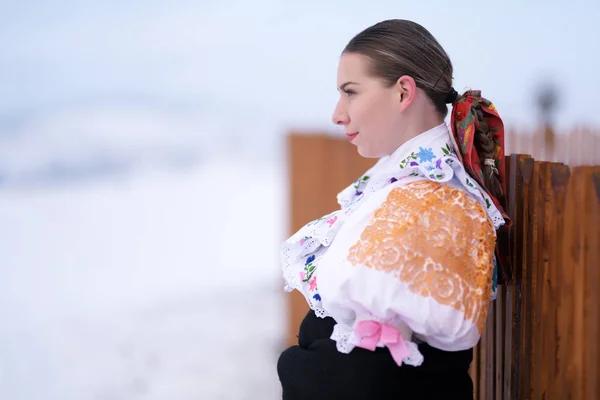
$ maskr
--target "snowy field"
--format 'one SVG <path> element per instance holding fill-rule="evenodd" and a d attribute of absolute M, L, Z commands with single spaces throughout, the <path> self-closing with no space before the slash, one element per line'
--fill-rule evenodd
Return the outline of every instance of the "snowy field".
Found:
<path fill-rule="evenodd" d="M 97 179 L 80 183 L 0 188 L 0 384 L 0 400 L 111 400 L 274 399 L 281 398 L 275 363 L 283 344 L 284 315 L 277 249 L 285 228 L 283 174 L 271 166 L 258 167 L 224 160 L 176 173 L 145 171 L 120 179 Z"/>

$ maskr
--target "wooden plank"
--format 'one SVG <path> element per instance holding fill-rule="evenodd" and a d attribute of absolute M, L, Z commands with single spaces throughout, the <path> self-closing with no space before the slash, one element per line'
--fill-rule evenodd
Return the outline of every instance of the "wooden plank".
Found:
<path fill-rule="evenodd" d="M 576 345 L 572 364 L 575 368 L 579 365 L 579 374 L 574 373 L 574 396 L 578 395 L 583 399 L 600 399 L 600 360 L 600 347 L 597 342 L 600 335 L 600 296 L 598 292 L 600 285 L 600 274 L 598 270 L 600 263 L 600 235 L 598 231 L 600 224 L 600 167 L 589 167 L 574 170 L 574 175 L 577 179 L 575 195 L 577 195 L 581 206 L 577 219 L 581 226 L 580 234 L 579 255 L 575 263 L 575 282 L 581 281 L 581 285 L 576 285 L 582 289 L 582 295 L 576 296 L 576 306 L 581 306 L 581 312 L 576 314 L 575 324 L 581 323 L 580 327 L 576 326 L 575 334 L 580 338 L 580 345 Z"/>
<path fill-rule="evenodd" d="M 600 284 L 600 235 L 599 231 L 600 223 L 600 167 L 596 166 L 590 170 L 590 179 L 585 197 L 589 203 L 589 213 L 586 209 L 585 235 L 589 240 L 589 255 L 584 275 L 584 308 L 586 324 L 583 331 L 587 334 L 583 342 L 585 350 L 583 360 L 583 373 L 584 396 L 585 400 L 600 399 L 600 346 L 598 342 L 600 335 L 600 296 L 599 292 Z M 598 162 L 600 157 L 596 151 L 594 162 Z"/>
<path fill-rule="evenodd" d="M 541 398 L 548 399 L 552 398 L 552 391 L 555 374 L 555 345 L 554 330 L 556 322 L 555 297 L 555 288 L 556 282 L 554 279 L 551 268 L 550 261 L 552 254 L 552 235 L 554 234 L 553 227 L 555 219 L 551 181 L 551 163 L 543 162 L 540 167 L 540 190 L 543 197 L 544 219 L 542 222 L 543 226 L 543 230 L 539 244 L 540 248 L 541 256 L 538 260 L 541 264 L 543 272 L 542 301 L 542 330 L 541 334 L 542 340 L 542 357 L 540 366 L 542 366 L 541 379 Z"/>
<path fill-rule="evenodd" d="M 474 400 L 480 399 L 479 392 L 479 361 L 480 343 L 473 348 L 473 359 L 469 369 L 469 374 L 473 382 L 473 386 Z"/>
<path fill-rule="evenodd" d="M 486 360 L 485 369 L 486 391 L 486 398 L 493 399 L 495 391 L 495 347 L 494 343 L 495 337 L 495 329 L 494 322 L 495 324 L 494 312 L 495 308 L 493 302 L 490 302 L 488 309 L 488 316 L 486 322 L 486 327 L 487 335 L 485 343 Z"/>
<path fill-rule="evenodd" d="M 514 271 L 513 282 L 508 288 L 508 295 L 512 297 L 507 299 L 507 309 L 510 302 L 510 319 L 511 323 L 509 335 L 508 328 L 505 333 L 505 338 L 510 344 L 510 359 L 504 362 L 510 362 L 510 381 L 509 386 L 510 398 L 515 399 L 520 398 L 521 362 L 521 354 L 522 342 L 520 338 L 521 334 L 522 284 L 523 244 L 524 240 L 523 223 L 523 178 L 521 166 L 522 161 L 530 157 L 526 155 L 514 155 L 510 155 L 508 182 L 508 213 L 513 222 L 513 226 L 510 230 L 510 240 L 512 251 L 512 263 Z M 507 391 L 505 375 L 505 391 Z"/>
<path fill-rule="evenodd" d="M 565 383 L 568 399 L 583 399 L 582 392 L 584 370 L 582 369 L 584 356 L 585 324 L 584 318 L 586 317 L 585 302 L 585 268 L 584 261 L 585 243 L 584 238 L 586 221 L 584 192 L 585 188 L 585 168 L 576 168 L 574 172 L 569 190 L 569 199 L 573 206 L 572 213 L 568 216 L 573 223 L 567 225 L 568 235 L 565 241 L 564 257 L 564 267 L 571 271 L 572 279 L 572 300 L 569 335 L 574 339 L 571 344 L 566 367 Z"/>
<path fill-rule="evenodd" d="M 503 376 L 503 399 L 508 400 L 512 399 L 512 366 L 513 362 L 512 351 L 512 333 L 514 286 L 514 281 L 505 285 L 504 312 L 505 317 L 504 334 L 504 350 L 503 363 L 504 367 Z M 511 218 L 514 216 L 514 191 L 513 176 L 514 167 L 511 164 L 512 156 L 506 156 L 505 160 L 507 183 L 506 187 L 507 189 L 506 197 L 507 201 L 507 212 Z M 512 227 L 508 232 L 508 240 L 512 248 Z"/>
<path fill-rule="evenodd" d="M 532 333 L 533 339 L 531 343 L 532 350 L 530 379 L 533 386 L 532 389 L 531 400 L 542 399 L 544 372 L 541 366 L 543 366 L 543 330 L 545 327 L 542 316 L 544 303 L 544 276 L 542 244 L 544 232 L 545 208 L 544 206 L 545 196 L 543 170 L 543 163 L 535 162 L 533 176 L 534 177 L 532 190 L 533 200 L 533 217 L 534 223 L 531 227 L 532 231 L 532 239 L 531 244 L 534 251 L 532 269 L 532 314 L 533 328 Z"/>
<path fill-rule="evenodd" d="M 570 168 L 563 164 L 554 163 L 549 165 L 550 173 L 550 198 L 552 219 L 550 223 L 550 239 L 549 272 L 551 295 L 550 311 L 554 319 L 550 321 L 551 329 L 548 346 L 551 350 L 552 362 L 548 399 L 563 399 L 563 370 L 566 363 L 566 355 L 561 360 L 561 348 L 565 344 L 563 339 L 559 320 L 566 318 L 570 313 L 561 308 L 562 300 L 565 296 L 564 273 L 562 266 L 562 244 L 564 240 L 564 226 L 565 200 L 570 174 Z"/>
<path fill-rule="evenodd" d="M 564 228 L 565 201 L 570 175 L 570 168 L 563 164 L 550 164 L 552 213 L 554 220 L 552 227 L 550 262 L 549 262 L 552 296 L 552 307 L 554 319 L 554 324 L 552 328 L 553 334 L 551 340 L 553 360 L 553 383 L 549 389 L 552 394 L 547 398 L 561 400 L 565 398 L 564 372 L 568 356 L 565 352 L 569 345 L 563 334 L 564 326 L 561 326 L 561 322 L 568 323 L 568 319 L 572 312 L 571 308 L 560 307 L 564 302 L 568 301 L 567 297 L 572 298 L 572 293 L 567 294 L 567 289 L 563 279 L 568 279 L 569 272 L 565 271 L 562 260 L 562 245 L 565 239 Z"/>
<path fill-rule="evenodd" d="M 522 345 L 520 349 L 520 361 L 521 365 L 520 374 L 520 392 L 523 399 L 528 398 L 530 385 L 529 381 L 530 371 L 529 367 L 530 363 L 531 323 L 531 270 L 529 262 L 530 255 L 533 250 L 529 241 L 531 239 L 529 234 L 531 221 L 531 206 L 530 202 L 531 192 L 531 183 L 532 179 L 534 162 L 533 158 L 524 158 L 519 160 L 519 167 L 521 172 L 522 182 L 521 195 L 519 200 L 522 205 L 519 221 L 520 239 L 521 243 L 520 246 L 521 252 L 519 255 L 521 262 L 519 273 L 515 278 L 520 282 L 521 294 L 521 299 L 519 307 L 521 316 L 521 324 L 519 338 Z"/>
<path fill-rule="evenodd" d="M 488 333 L 487 329 L 484 329 L 481 339 L 479 343 L 479 360 L 478 383 L 479 399 L 488 399 L 487 394 L 488 387 L 486 379 L 487 377 L 486 371 L 487 361 L 487 353 L 486 349 Z"/>
<path fill-rule="evenodd" d="M 495 367 L 495 377 L 494 381 L 495 389 L 495 395 L 494 399 L 499 400 L 503 400 L 503 388 L 504 368 L 503 364 L 504 356 L 504 341 L 505 319 L 504 303 L 505 297 L 505 286 L 499 286 L 497 290 L 497 297 L 494 302 L 495 334 L 495 347 L 494 351 Z"/>
<path fill-rule="evenodd" d="M 533 159 L 524 160 L 527 179 L 527 210 L 526 221 L 527 227 L 524 260 L 526 267 L 523 273 L 523 279 L 525 283 L 525 289 L 526 294 L 523 302 L 524 306 L 524 322 L 523 326 L 524 336 L 521 338 L 526 345 L 526 350 L 524 353 L 524 362 L 522 372 L 523 377 L 522 396 L 523 399 L 534 399 L 533 394 L 533 380 L 535 376 L 539 375 L 539 371 L 534 369 L 535 365 L 534 340 L 536 340 L 534 333 L 537 329 L 536 325 L 537 305 L 536 301 L 537 289 L 536 281 L 537 277 L 537 238 L 538 210 L 536 206 L 536 201 L 539 196 L 537 189 L 537 182 L 539 171 L 539 164 L 535 163 Z"/>
<path fill-rule="evenodd" d="M 580 230 L 577 216 L 580 210 L 577 200 L 577 194 L 578 177 L 574 175 L 569 184 L 563 219 L 563 241 L 560 245 L 563 249 L 562 253 L 560 274 L 561 284 L 561 298 L 558 306 L 557 323 L 560 340 L 557 357 L 565 363 L 559 367 L 560 379 L 559 386 L 560 394 L 566 399 L 570 399 L 573 391 L 571 375 L 573 371 L 570 365 L 575 347 L 575 329 L 574 325 L 575 317 L 575 282 L 576 276 L 573 255 L 579 253 L 577 247 L 580 240 L 579 234 Z"/>

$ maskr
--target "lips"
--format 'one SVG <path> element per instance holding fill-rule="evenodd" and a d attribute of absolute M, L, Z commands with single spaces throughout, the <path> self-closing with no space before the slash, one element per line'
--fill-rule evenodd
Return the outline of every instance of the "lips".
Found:
<path fill-rule="evenodd" d="M 359 133 L 357 132 L 353 133 L 346 133 L 346 134 L 348 137 L 351 143 L 354 140 Z"/>

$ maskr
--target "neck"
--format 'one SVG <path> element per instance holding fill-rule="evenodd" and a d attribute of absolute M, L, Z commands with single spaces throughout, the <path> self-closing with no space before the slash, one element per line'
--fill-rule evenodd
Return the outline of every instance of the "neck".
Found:
<path fill-rule="evenodd" d="M 423 116 L 423 118 L 415 118 L 412 122 L 405 126 L 404 134 L 399 144 L 396 149 L 405 143 L 416 137 L 421 134 L 430 130 L 440 125 L 444 122 L 444 119 L 436 116 L 434 117 L 430 115 L 428 116 Z"/>
<path fill-rule="evenodd" d="M 413 123 L 408 126 L 406 131 L 408 140 L 412 139 L 422 133 L 430 130 L 440 125 L 444 122 L 444 119 L 436 115 L 435 116 L 429 115 L 425 115 L 420 118 L 416 118 Z"/>

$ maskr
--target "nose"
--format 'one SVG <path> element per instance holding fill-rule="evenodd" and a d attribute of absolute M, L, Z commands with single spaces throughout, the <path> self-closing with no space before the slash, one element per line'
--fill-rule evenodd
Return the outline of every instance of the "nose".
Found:
<path fill-rule="evenodd" d="M 337 125 L 347 125 L 349 122 L 349 117 L 347 111 L 345 107 L 340 100 L 338 102 L 334 110 L 332 117 L 332 122 Z"/>

